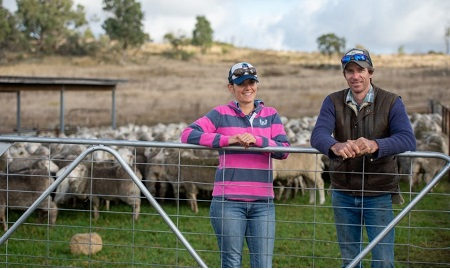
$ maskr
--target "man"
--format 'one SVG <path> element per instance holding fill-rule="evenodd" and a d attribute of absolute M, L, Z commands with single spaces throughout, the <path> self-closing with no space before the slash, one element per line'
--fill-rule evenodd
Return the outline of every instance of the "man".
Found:
<path fill-rule="evenodd" d="M 374 68 L 369 52 L 366 50 L 353 48 L 346 53 L 341 60 L 344 77 L 349 87 L 328 95 L 324 100 L 315 126 L 311 135 L 311 145 L 330 158 L 331 183 L 332 201 L 338 240 L 341 252 L 343 267 L 347 266 L 362 250 L 362 239 L 364 224 L 370 242 L 393 220 L 392 200 L 397 201 L 399 195 L 398 190 L 398 169 L 395 154 L 407 151 L 416 151 L 416 140 L 404 105 L 400 96 L 382 89 L 372 83 Z M 394 267 L 394 230 L 391 230 L 372 250 L 372 267 Z"/>

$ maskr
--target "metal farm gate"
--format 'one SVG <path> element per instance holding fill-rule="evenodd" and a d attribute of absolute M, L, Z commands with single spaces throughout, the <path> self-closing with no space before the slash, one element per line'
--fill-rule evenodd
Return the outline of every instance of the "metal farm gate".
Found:
<path fill-rule="evenodd" d="M 139 158 L 142 153 L 157 153 L 161 150 L 172 150 L 177 158 L 175 162 L 155 165 L 172 166 L 180 173 L 185 167 L 201 175 L 201 170 L 214 169 L 214 165 L 195 165 L 182 163 L 183 151 L 193 151 L 205 156 L 210 156 L 218 150 L 180 143 L 89 139 L 0 136 L 0 152 L 3 164 L 0 170 L 0 177 L 8 184 L 0 192 L 4 198 L 12 199 L 14 193 L 23 192 L 23 201 L 35 195 L 32 191 L 14 190 L 12 181 L 19 175 L 33 181 L 35 176 L 12 170 L 12 146 L 37 145 L 45 146 L 51 151 L 44 156 L 18 158 L 23 164 L 32 159 L 52 161 L 64 161 L 67 168 L 51 175 L 54 180 L 38 197 L 30 206 L 20 209 L 1 203 L 0 207 L 5 209 L 6 230 L 0 239 L 0 265 L 5 268 L 20 267 L 159 267 L 220 267 L 216 239 L 209 221 L 209 210 L 210 194 L 207 187 L 202 189 L 198 179 L 192 180 L 191 184 L 196 185 L 197 212 L 191 210 L 192 197 L 183 196 L 183 185 L 177 182 L 171 187 L 137 171 L 152 165 L 152 161 Z M 441 180 L 446 178 L 450 169 L 450 156 L 441 153 L 417 151 L 398 154 L 409 162 L 409 171 L 401 175 L 406 180 L 401 182 L 401 192 L 405 200 L 405 204 L 394 207 L 396 217 L 372 243 L 364 243 L 365 247 L 352 263 L 351 267 L 362 261 L 364 266 L 370 266 L 370 251 L 386 233 L 395 227 L 396 233 L 395 253 L 396 267 L 450 267 L 450 182 Z M 273 263 L 274 267 L 319 268 L 338 268 L 341 263 L 330 199 L 327 193 L 325 204 L 319 204 L 319 186 L 309 187 L 299 184 L 284 187 L 285 191 L 298 192 L 296 196 L 282 196 L 282 186 L 277 186 L 276 194 L 281 194 L 276 201 L 276 237 Z M 58 205 L 57 218 L 53 225 L 49 212 L 51 203 L 45 203 L 50 197 L 54 200 L 63 185 L 74 182 L 73 174 L 80 163 L 90 167 L 97 163 L 109 163 L 122 168 L 128 176 L 115 181 L 133 181 L 140 191 L 140 195 L 132 198 L 102 196 L 107 194 L 84 194 L 81 190 L 69 192 L 70 200 Z M 416 158 L 441 161 L 440 169 L 429 183 L 418 188 L 410 185 Z M 252 151 L 271 152 L 282 151 L 297 155 L 313 155 L 318 163 L 321 159 L 317 150 L 306 147 L 292 147 L 288 148 L 270 147 L 262 149 L 248 149 Z M 65 160 L 56 152 L 67 146 L 85 146 L 84 150 Z M 316 166 L 298 169 L 313 172 L 325 179 L 325 189 L 328 189 L 327 171 Z M 123 146 L 133 150 L 133 163 L 128 163 L 118 151 Z M 95 181 L 112 180 L 95 178 L 92 172 L 83 176 L 87 186 L 95 187 Z M 100 202 L 98 219 L 92 209 L 94 196 L 106 198 Z M 148 189 L 156 189 L 161 191 L 163 187 L 169 192 L 163 197 L 158 193 L 152 194 Z M 249 268 L 248 249 L 244 249 L 243 266 Z M 111 154 L 100 162 L 94 155 L 101 152 Z M 141 201 L 139 208 L 134 208 L 124 201 Z M 87 235 L 84 241 L 74 242 L 74 235 Z M 249 151 L 239 147 L 228 147 L 232 150 Z M 76 253 L 75 247 L 85 247 L 84 251 Z M 310 204 L 309 189 L 315 199 Z M 137 210 L 140 217 L 135 218 Z"/>

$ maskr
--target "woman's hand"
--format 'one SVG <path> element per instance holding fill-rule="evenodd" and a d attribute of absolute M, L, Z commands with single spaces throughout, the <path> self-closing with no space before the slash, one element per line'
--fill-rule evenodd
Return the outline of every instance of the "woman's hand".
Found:
<path fill-rule="evenodd" d="M 252 134 L 248 133 L 243 133 L 245 134 L 240 134 L 234 135 L 229 137 L 229 145 L 235 144 L 237 143 L 246 148 L 250 147 L 250 146 L 256 142 L 256 139 Z"/>
<path fill-rule="evenodd" d="M 245 134 L 237 135 L 237 136 L 239 140 L 239 144 L 245 147 L 246 148 L 250 147 L 250 145 L 255 143 L 256 142 L 256 138 L 251 134 L 249 133 L 243 133 Z"/>

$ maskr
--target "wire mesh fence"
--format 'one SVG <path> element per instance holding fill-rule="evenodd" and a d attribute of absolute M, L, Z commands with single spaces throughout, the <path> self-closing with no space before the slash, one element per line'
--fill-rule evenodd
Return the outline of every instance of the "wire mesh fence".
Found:
<path fill-rule="evenodd" d="M 157 142 L 21 137 L 0 137 L 2 154 L 0 176 L 2 180 L 0 205 L 5 223 L 5 231 L 1 239 L 0 254 L 0 266 L 5 267 L 220 267 L 220 255 L 215 234 L 211 225 L 209 210 L 215 169 L 217 165 L 217 150 L 177 143 Z M 276 229 L 273 267 L 329 268 L 341 266 L 341 261 L 329 191 L 329 169 L 323 156 L 314 149 L 306 147 L 251 149 L 255 151 L 288 151 L 294 165 L 274 164 L 274 185 L 276 216 Z M 450 186 L 447 175 L 450 157 L 441 153 L 419 151 L 399 155 L 407 160 L 407 169 L 401 172 L 401 190 L 405 203 L 394 207 L 395 216 L 401 217 L 395 225 L 395 267 L 450 267 Z M 412 180 L 423 175 L 414 171 L 416 158 L 442 161 L 439 171 L 428 184 Z M 362 250 L 363 266 L 370 267 L 371 254 Z M 243 267 L 249 267 L 249 249 L 244 245 Z M 366 234 L 364 247 L 370 246 Z M 17 185 L 20 178 L 23 185 Z"/>

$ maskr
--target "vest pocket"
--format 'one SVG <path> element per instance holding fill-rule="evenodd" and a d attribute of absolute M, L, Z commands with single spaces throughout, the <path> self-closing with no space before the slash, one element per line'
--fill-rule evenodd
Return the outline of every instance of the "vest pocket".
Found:
<path fill-rule="evenodd" d="M 371 160 L 367 159 L 369 165 L 366 170 L 367 172 L 367 177 L 368 185 L 373 186 L 378 186 L 382 192 L 383 191 L 390 190 L 391 188 L 396 186 L 396 181 L 393 181 L 397 178 L 398 170 L 397 165 L 397 161 L 395 156 L 389 156 L 375 160 Z"/>
<path fill-rule="evenodd" d="M 333 181 L 337 186 L 341 187 L 346 186 L 348 182 L 347 177 L 347 165 L 345 161 L 341 158 L 336 158 L 338 159 L 332 159 L 330 162 L 330 173 L 332 176 Z"/>

